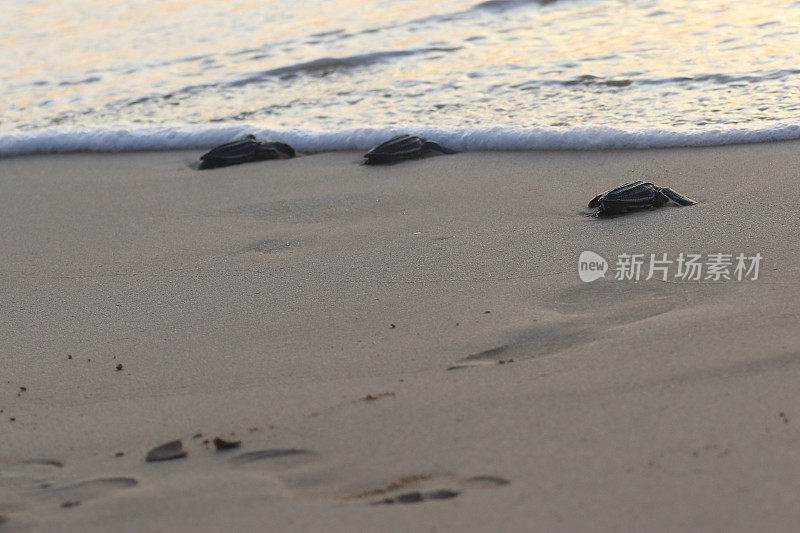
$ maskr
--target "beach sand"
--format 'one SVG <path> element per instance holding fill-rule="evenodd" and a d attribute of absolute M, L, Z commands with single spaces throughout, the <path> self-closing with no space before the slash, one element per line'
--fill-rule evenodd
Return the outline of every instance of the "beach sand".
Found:
<path fill-rule="evenodd" d="M 0 362 L 0 530 L 119 531 L 449 531 L 790 530 L 800 524 L 800 346 L 798 246 L 800 242 L 800 141 L 724 147 L 648 150 L 463 153 L 375 168 L 358 165 L 359 153 L 330 153 L 200 172 L 189 167 L 202 151 L 32 156 L 0 159 Z M 612 262 L 621 253 L 761 253 L 760 279 L 709 283 L 603 280 L 583 284 L 576 263 L 582 250 L 593 250 Z M 593 195 L 634 179 L 649 180 L 697 199 L 699 206 L 645 211 L 607 220 L 583 216 Z M 188 456 L 171 461 L 144 462 L 148 449 L 181 438 Z M 240 448 L 218 452 L 204 439 L 242 440 Z"/>

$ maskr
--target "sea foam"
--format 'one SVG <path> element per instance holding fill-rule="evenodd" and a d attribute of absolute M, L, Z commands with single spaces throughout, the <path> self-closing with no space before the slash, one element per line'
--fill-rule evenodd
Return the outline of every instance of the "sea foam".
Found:
<path fill-rule="evenodd" d="M 577 150 L 695 146 L 709 146 L 800 139 L 800 124 L 779 124 L 766 128 L 740 128 L 689 130 L 649 129 L 628 130 L 620 128 L 593 126 L 567 128 L 545 127 L 528 128 L 506 127 L 471 127 L 457 128 L 435 127 L 369 127 L 329 131 L 298 129 L 271 129 L 249 125 L 200 125 L 137 127 L 121 126 L 93 127 L 62 127 L 24 132 L 0 133 L 0 157 L 40 153 L 144 151 L 155 150 L 206 149 L 251 133 L 261 140 L 278 140 L 289 143 L 297 150 L 304 153 L 350 150 L 366 150 L 399 133 L 409 133 L 427 137 L 457 151 L 570 149 Z"/>

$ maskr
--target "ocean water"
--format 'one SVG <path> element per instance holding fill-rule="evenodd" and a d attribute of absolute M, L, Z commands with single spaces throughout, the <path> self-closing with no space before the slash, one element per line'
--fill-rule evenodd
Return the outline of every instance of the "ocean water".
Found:
<path fill-rule="evenodd" d="M 369 147 L 397 131 L 425 134 L 459 149 L 590 148 L 702 145 L 800 138 L 800 1 L 636 0 L 441 0 L 437 2 L 418 0 L 228 0 L 131 0 L 124 2 L 92 0 L 4 2 L 4 16 L 0 18 L 0 78 L 4 101 L 0 111 L 0 156 L 45 151 L 162 149 L 211 146 L 248 132 L 293 143 L 302 152 Z"/>

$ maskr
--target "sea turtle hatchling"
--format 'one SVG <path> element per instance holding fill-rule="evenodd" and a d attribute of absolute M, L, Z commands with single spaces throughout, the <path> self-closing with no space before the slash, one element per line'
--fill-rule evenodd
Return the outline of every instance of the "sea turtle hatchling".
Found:
<path fill-rule="evenodd" d="M 669 188 L 656 186 L 652 184 L 637 180 L 626 184 L 596 196 L 588 204 L 588 208 L 599 208 L 594 216 L 610 216 L 622 214 L 629 211 L 654 207 L 660 207 L 671 201 L 679 206 L 690 206 L 696 204 L 696 201 L 677 193 Z"/>
<path fill-rule="evenodd" d="M 235 165 L 249 162 L 276 159 L 286 159 L 295 157 L 295 150 L 289 145 L 285 143 L 272 141 L 259 142 L 254 135 L 248 134 L 238 140 L 218 146 L 200 157 L 199 169 L 208 169 Z"/>
<path fill-rule="evenodd" d="M 446 148 L 435 142 L 422 137 L 405 134 L 401 134 L 396 136 L 385 142 L 373 148 L 364 155 L 366 165 L 389 164 L 404 160 L 418 158 L 433 152 L 438 152 L 444 154 L 453 154 L 458 152 Z"/>

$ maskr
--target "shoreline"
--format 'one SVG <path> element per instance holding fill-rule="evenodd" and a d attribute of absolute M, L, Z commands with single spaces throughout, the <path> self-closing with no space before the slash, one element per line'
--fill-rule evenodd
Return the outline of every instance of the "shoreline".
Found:
<path fill-rule="evenodd" d="M 0 394 L 0 529 L 136 530 L 308 529 L 595 530 L 791 528 L 800 517 L 794 502 L 800 493 L 794 447 L 799 435 L 800 329 L 798 315 L 798 141 L 711 147 L 569 151 L 469 152 L 378 167 L 361 166 L 361 152 L 337 152 L 203 171 L 190 169 L 203 150 L 98 154 L 52 154 L 0 158 L 0 274 L 5 296 L 0 303 L 0 354 L 5 372 Z M 759 280 L 701 284 L 578 280 L 577 258 L 586 249 L 609 259 L 623 253 L 761 253 L 764 258 Z M 657 209 L 608 220 L 582 217 L 592 196 L 636 178 L 670 187 L 701 202 L 694 207 Z M 162 463 L 144 463 L 148 449 L 181 438 L 189 457 Z M 217 453 L 201 442 L 218 436 L 243 441 L 240 449 Z M 409 506 L 396 499 L 417 492 L 424 501 Z M 369 505 L 390 498 L 393 505 Z"/>
<path fill-rule="evenodd" d="M 209 125 L 205 124 L 142 126 L 123 124 L 109 126 L 57 127 L 18 132 L 0 132 L 0 158 L 17 156 L 79 153 L 112 154 L 148 151 L 208 150 L 215 146 L 240 138 L 245 134 L 254 134 L 258 139 L 286 142 L 299 152 L 308 155 L 347 151 L 366 151 L 398 134 L 409 133 L 429 138 L 460 152 L 491 151 L 608 150 L 710 147 L 792 141 L 800 140 L 800 124 L 779 123 L 758 127 L 690 129 L 641 128 L 633 130 L 614 126 L 535 127 L 491 126 L 442 127 L 436 126 L 369 126 L 328 131 L 311 129 L 271 129 L 248 124 Z"/>

